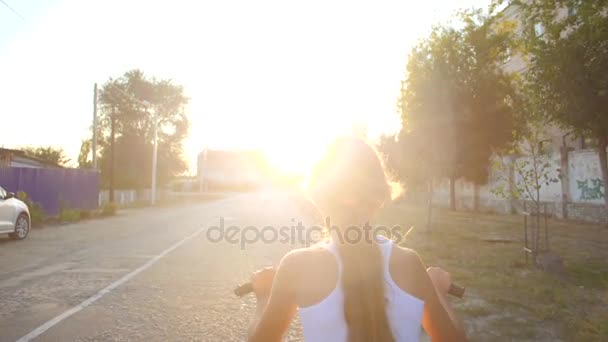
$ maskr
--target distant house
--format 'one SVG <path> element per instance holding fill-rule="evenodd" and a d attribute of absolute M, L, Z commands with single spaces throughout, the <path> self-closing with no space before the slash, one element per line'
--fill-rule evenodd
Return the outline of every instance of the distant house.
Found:
<path fill-rule="evenodd" d="M 249 190 L 254 189 L 260 186 L 264 178 L 264 159 L 261 153 L 257 151 L 244 150 L 240 151 L 216 150 L 205 150 L 198 154 L 197 173 L 201 191 L 243 190 Z"/>
<path fill-rule="evenodd" d="M 0 148 L 0 168 L 16 167 L 35 168 L 51 168 L 55 167 L 60 168 L 61 166 L 51 162 L 38 158 L 27 155 L 24 151 L 12 149 Z"/>

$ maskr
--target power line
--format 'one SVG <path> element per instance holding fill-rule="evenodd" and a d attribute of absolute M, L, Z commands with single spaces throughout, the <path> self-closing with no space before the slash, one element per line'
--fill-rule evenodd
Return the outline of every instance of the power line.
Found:
<path fill-rule="evenodd" d="M 15 14 L 20 17 L 23 21 L 26 21 L 24 17 L 20 15 L 17 11 L 7 4 L 4 0 L 0 0 L 0 2 L 1 2 L 9 9 Z"/>

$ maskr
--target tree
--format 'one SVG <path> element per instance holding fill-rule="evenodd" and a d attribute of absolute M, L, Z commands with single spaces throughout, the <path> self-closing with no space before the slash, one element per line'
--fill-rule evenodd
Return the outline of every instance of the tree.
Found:
<path fill-rule="evenodd" d="M 519 146 L 516 151 L 510 151 L 509 156 L 509 161 L 503 156 L 495 162 L 494 169 L 501 172 L 497 174 L 497 178 L 496 187 L 490 190 L 495 194 L 505 199 L 528 200 L 532 202 L 533 212 L 540 213 L 541 202 L 540 193 L 542 188 L 558 181 L 558 177 L 555 176 L 557 169 L 553 168 L 550 161 L 543 150 L 543 145 L 542 134 L 544 125 L 539 123 L 529 122 L 528 124 L 529 128 L 525 132 L 520 135 Z M 509 168 L 513 170 L 514 176 L 512 177 Z"/>
<path fill-rule="evenodd" d="M 431 154 L 433 148 L 433 144 L 426 144 L 418 145 L 418 143 L 425 140 L 416 136 L 417 132 L 407 132 L 402 131 L 394 136 L 381 136 L 379 143 L 379 150 L 383 155 L 387 168 L 391 174 L 395 175 L 406 185 L 406 197 L 408 192 L 424 190 L 428 187 L 427 210 L 427 231 L 431 229 L 432 206 L 433 200 L 433 181 L 435 176 L 433 166 L 438 163 L 431 159 Z"/>
<path fill-rule="evenodd" d="M 159 186 L 165 184 L 172 178 L 186 171 L 186 164 L 182 155 L 182 141 L 186 137 L 189 125 L 185 112 L 188 99 L 183 93 L 183 88 L 170 80 L 147 78 L 141 70 L 133 70 L 116 79 L 110 79 L 101 87 L 99 95 L 100 109 L 98 143 L 102 185 L 107 186 L 114 182 L 116 187 L 142 189 L 150 186 L 153 143 L 154 115 L 158 116 L 158 153 L 157 176 Z M 88 164 L 91 140 L 82 142 L 80 161 Z"/>
<path fill-rule="evenodd" d="M 65 155 L 64 149 L 60 148 L 55 148 L 50 146 L 44 147 L 36 147 L 29 146 L 21 149 L 28 155 L 37 158 L 56 165 L 66 167 L 71 160 Z"/>
<path fill-rule="evenodd" d="M 436 27 L 428 38 L 419 43 L 410 53 L 407 65 L 407 74 L 401 94 L 400 105 L 404 135 L 411 144 L 422 147 L 425 152 L 417 163 L 423 164 L 430 177 L 447 177 L 450 181 L 450 207 L 455 210 L 455 179 L 464 178 L 478 184 L 487 182 L 489 159 L 494 150 L 508 145 L 512 140 L 512 109 L 510 105 L 513 92 L 510 75 L 505 74 L 501 67 L 514 41 L 514 24 L 476 11 L 462 11 L 459 16 L 463 24 L 462 30 L 451 27 Z"/>
<path fill-rule="evenodd" d="M 92 144 L 91 139 L 87 139 L 82 141 L 80 151 L 78 157 L 78 162 L 79 168 L 85 169 L 86 168 L 91 168 L 93 163 L 90 159 L 89 161 L 89 155 L 91 154 Z"/>
<path fill-rule="evenodd" d="M 535 85 L 536 98 L 540 99 L 544 116 L 582 136 L 590 136 L 596 139 L 602 174 L 604 189 L 608 189 L 608 168 L 606 150 L 608 143 L 608 74 L 605 69 L 608 64 L 608 0 L 531 0 L 515 2 L 521 7 L 524 30 L 523 40 L 529 60 L 528 76 Z M 604 196 L 606 209 L 608 209 L 608 196 Z"/>
<path fill-rule="evenodd" d="M 542 108 L 538 106 L 542 103 L 535 98 L 532 83 L 522 82 L 517 100 L 515 103 L 517 128 L 513 133 L 517 143 L 511 150 L 507 151 L 508 157 L 502 156 L 494 162 L 495 187 L 490 191 L 504 199 L 530 201 L 532 207 L 524 205 L 524 210 L 529 212 L 531 238 L 530 242 L 535 258 L 541 249 L 541 215 L 547 215 L 546 209 L 541 211 L 541 189 L 559 181 L 559 169 L 553 166 L 548 155 L 544 150 L 543 143 L 551 140 L 542 138 L 549 123 L 542 114 Z M 548 233 L 545 229 L 545 248 L 548 248 Z"/>

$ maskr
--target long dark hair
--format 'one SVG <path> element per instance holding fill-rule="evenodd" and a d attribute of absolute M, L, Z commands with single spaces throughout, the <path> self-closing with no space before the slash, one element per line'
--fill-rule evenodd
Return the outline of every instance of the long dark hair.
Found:
<path fill-rule="evenodd" d="M 367 223 L 371 216 L 386 200 L 390 200 L 393 188 L 389 182 L 382 163 L 375 150 L 361 139 L 350 137 L 340 137 L 330 144 L 326 152 L 313 169 L 307 184 L 311 198 L 325 215 L 337 215 L 352 222 Z M 357 243 L 340 243 L 339 251 L 343 266 L 341 282 L 344 295 L 344 310 L 345 320 L 348 326 L 348 342 L 395 342 L 386 313 L 386 300 L 384 294 L 384 286 L 383 267 L 381 251 L 373 236 L 361 236 Z"/>

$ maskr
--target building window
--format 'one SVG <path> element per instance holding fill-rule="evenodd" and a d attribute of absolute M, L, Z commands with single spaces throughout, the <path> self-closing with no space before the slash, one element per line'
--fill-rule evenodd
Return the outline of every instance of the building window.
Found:
<path fill-rule="evenodd" d="M 538 144 L 538 154 L 541 155 L 550 155 L 554 153 L 554 147 L 551 139 L 544 139 L 546 140 L 539 141 Z"/>
<path fill-rule="evenodd" d="M 597 138 L 588 136 L 581 136 L 581 149 L 594 149 L 598 147 L 599 146 L 599 142 Z"/>
<path fill-rule="evenodd" d="M 534 24 L 534 31 L 536 36 L 539 37 L 543 35 L 545 31 L 544 25 L 540 22 L 538 22 Z"/>
<path fill-rule="evenodd" d="M 511 49 L 507 47 L 505 51 L 504 56 L 503 63 L 506 64 L 511 61 L 512 57 L 512 53 Z"/>

